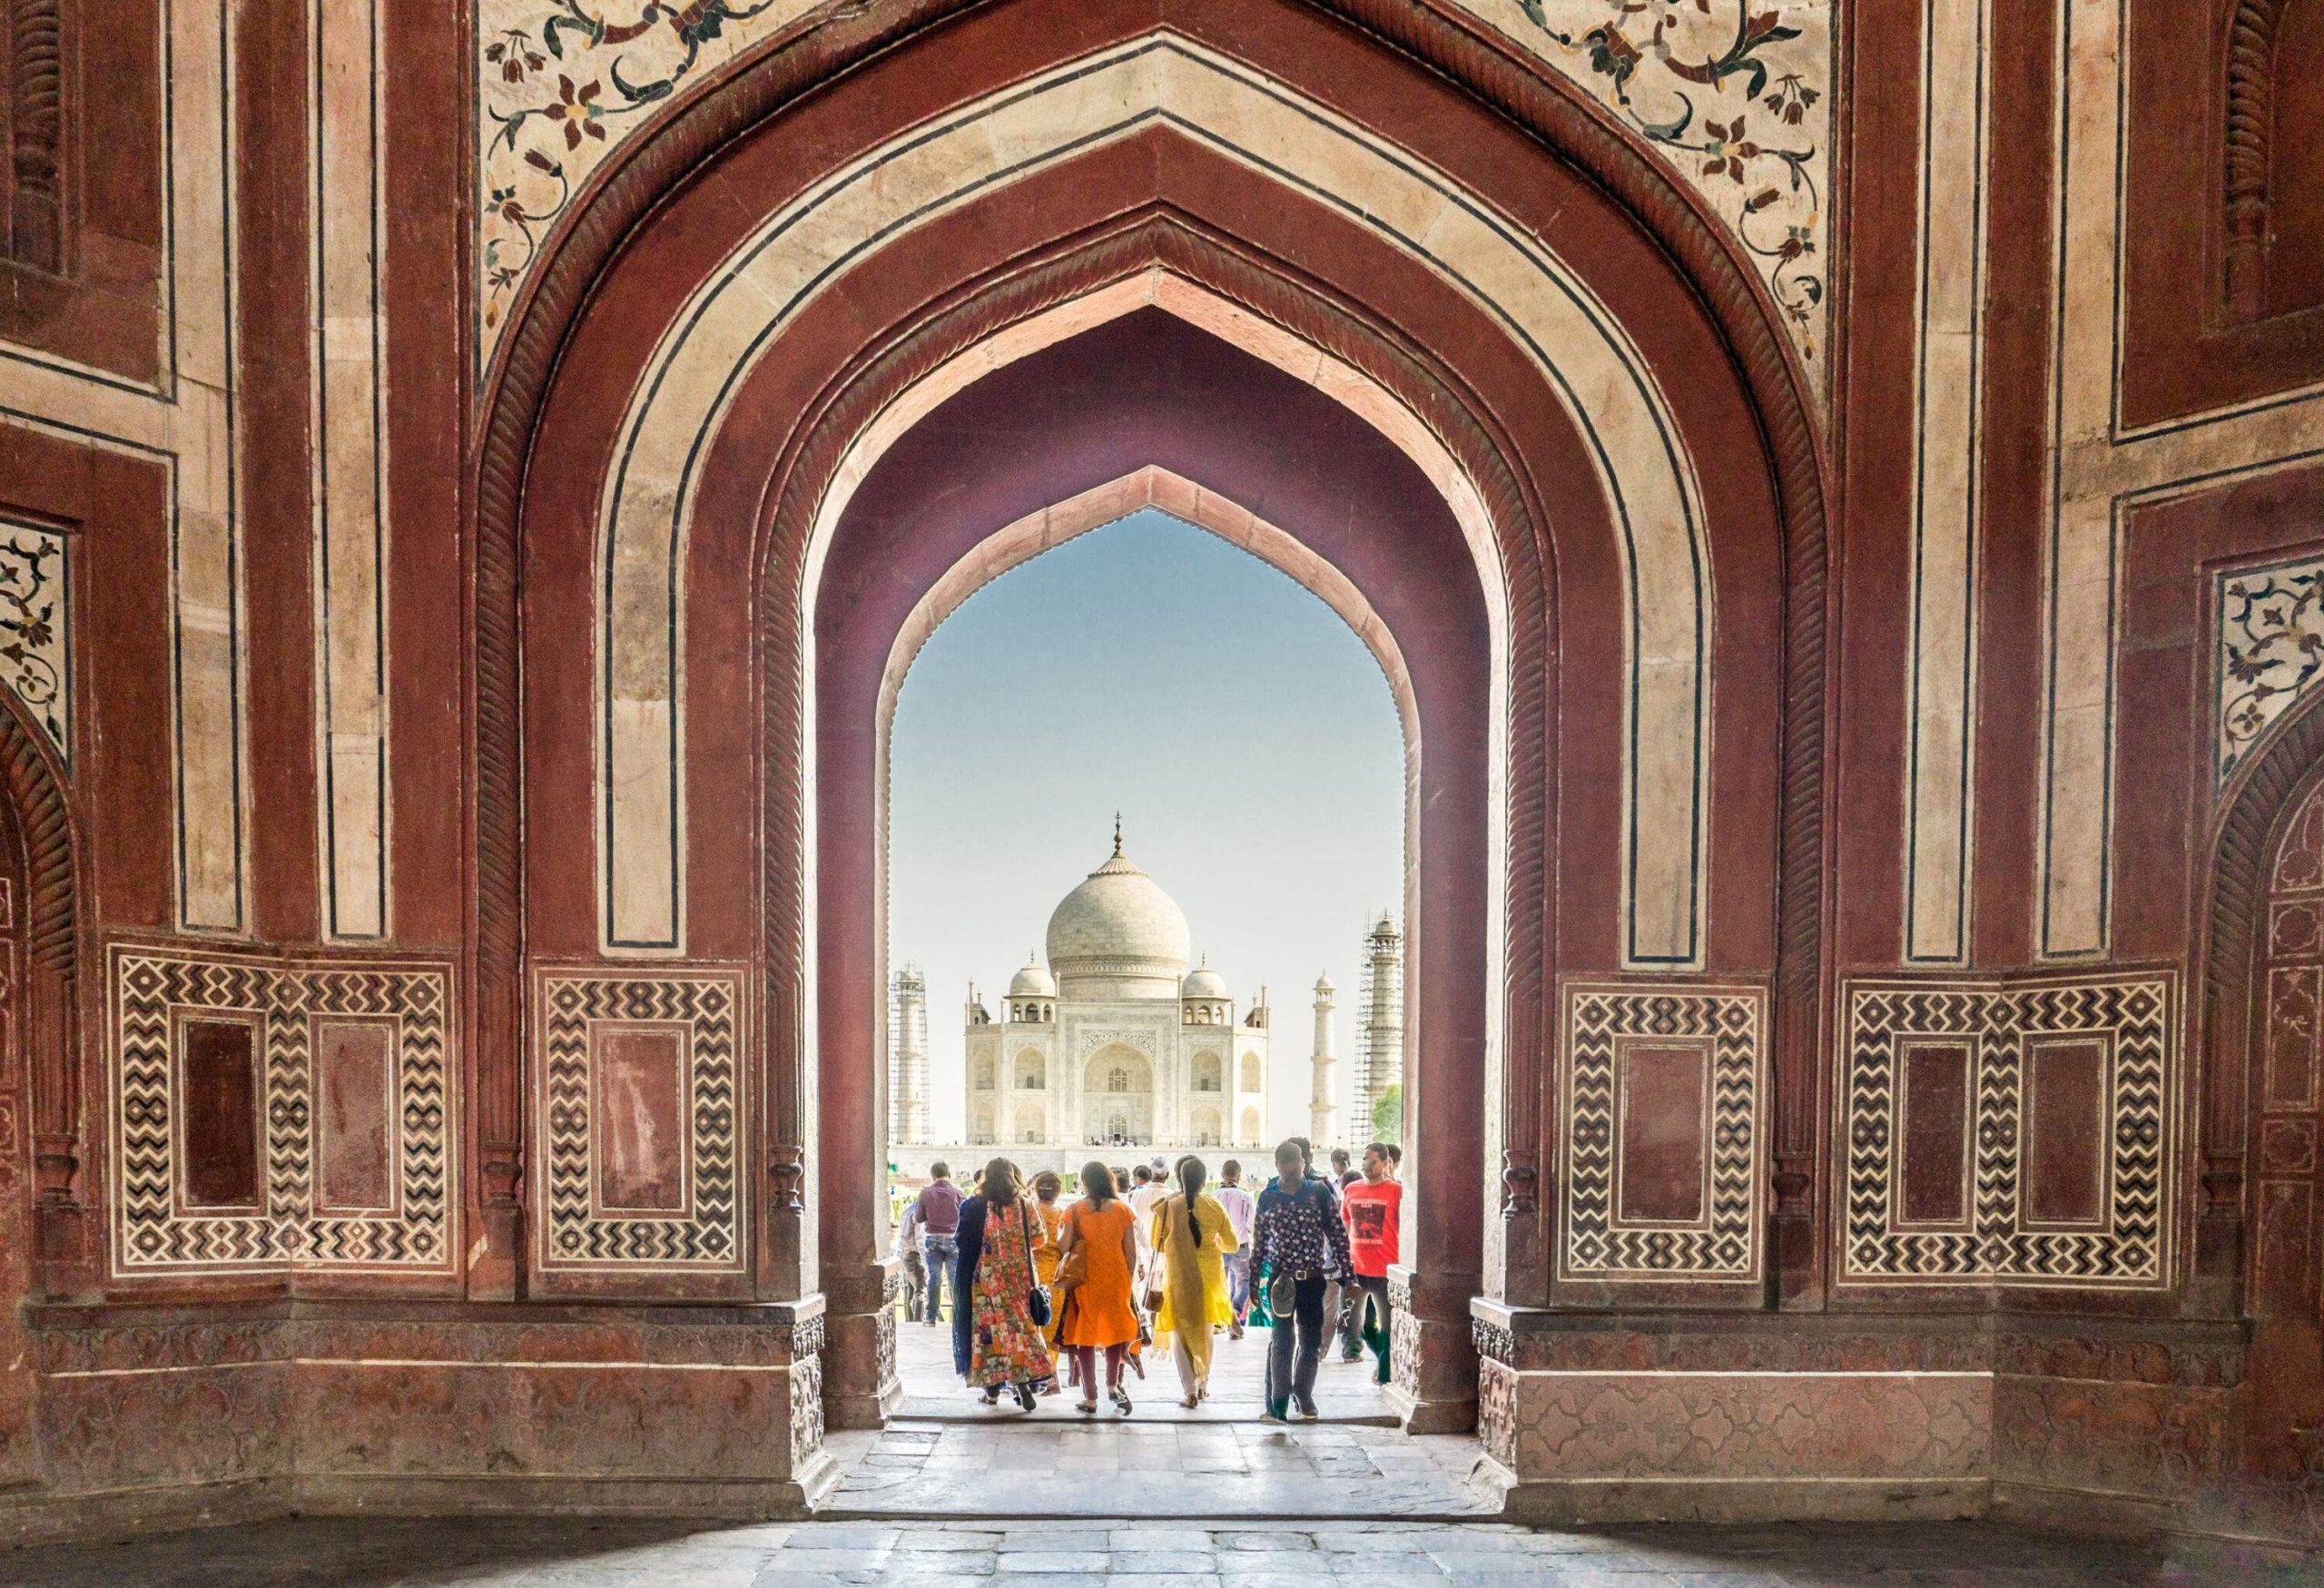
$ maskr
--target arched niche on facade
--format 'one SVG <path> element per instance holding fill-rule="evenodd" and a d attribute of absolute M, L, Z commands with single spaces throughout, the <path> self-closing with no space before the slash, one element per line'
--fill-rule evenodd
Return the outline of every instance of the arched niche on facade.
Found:
<path fill-rule="evenodd" d="M 752 963 L 755 979 L 747 1149 L 772 1198 L 730 1290 L 770 1300 L 822 1292 L 840 1348 L 826 1382 L 860 1415 L 884 1246 L 874 1159 L 881 1033 L 878 700 L 884 671 L 916 606 L 995 530 L 1154 465 L 1256 513 L 1366 596 L 1410 667 L 1420 718 L 1409 782 L 1434 815 L 1408 835 L 1413 993 L 1406 1015 L 1415 1236 L 1436 1266 L 1415 1280 L 1435 1398 L 1459 1415 L 1470 1292 L 1546 1300 L 1552 1210 L 1536 1194 L 1553 1080 L 1542 1068 L 1560 971 L 1711 974 L 1810 990 L 1775 1008 L 1778 1166 L 1813 1155 L 1811 1062 L 1821 804 L 1822 523 L 1816 450 L 1781 341 L 1751 278 L 1676 187 L 1564 89 L 1530 78 L 1467 76 L 1433 13 L 1400 15 L 1401 47 L 1367 34 L 1362 8 L 1260 3 L 1076 7 L 1057 0 L 1005 0 L 880 54 L 807 97 L 771 54 L 625 150 L 520 308 L 488 418 L 478 490 L 479 1050 L 519 1052 L 517 942 L 537 956 L 625 953 Z M 1036 80 L 1049 89 L 1115 73 L 1143 120 L 924 202 L 908 224 L 833 242 L 822 286 L 783 301 L 758 240 L 825 182 Z M 1238 158 L 1268 95 L 1365 172 L 1425 173 L 1451 224 L 1502 253 L 1499 288 L 1413 252 L 1413 212 L 1332 190 L 1344 177 Z M 962 447 L 950 429 L 1032 371 L 1117 389 L 1104 438 L 1053 409 L 1029 448 Z M 492 1060 L 479 1080 L 487 1203 L 506 1203 L 524 1120 L 521 1078 Z M 653 580 L 667 568 L 677 617 L 657 639 L 597 577 Z M 1353 520 L 1306 474 L 1360 455 L 1384 482 Z M 930 514 L 908 456 L 934 448 L 980 471 Z M 1587 336 L 1541 339 L 1541 314 L 1583 314 Z M 1278 418 L 1209 399 L 1262 384 Z M 1626 843 L 1627 814 L 1653 808 L 1659 837 Z M 665 775 L 629 778 L 630 756 L 667 753 Z M 1776 1181 L 1804 1215 L 1807 1180 L 1783 1167 Z M 686 600 L 683 592 L 749 587 L 753 600 Z M 1644 575 L 1679 580 L 1667 597 L 1637 598 Z M 919 180 L 889 163 L 883 203 Z M 630 540 L 662 500 L 669 532 Z M 1561 366 L 1590 348 L 1606 379 Z M 1177 293 L 1226 311 L 1203 325 Z"/>

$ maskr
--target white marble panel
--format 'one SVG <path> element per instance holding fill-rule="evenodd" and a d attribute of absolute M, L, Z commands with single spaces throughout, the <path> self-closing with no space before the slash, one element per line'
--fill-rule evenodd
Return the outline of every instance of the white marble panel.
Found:
<path fill-rule="evenodd" d="M 1965 957 L 1974 749 L 1969 730 L 1975 671 L 1975 551 L 1981 444 L 1978 382 L 1982 367 L 1984 132 L 1988 104 L 1988 0 L 1935 0 L 1924 13 L 1915 456 L 1910 708 L 1907 769 L 1906 957 L 1911 962 L 1958 963 Z"/>
<path fill-rule="evenodd" d="M 318 677 L 320 787 L 322 920 L 328 935 L 341 940 L 378 939 L 387 934 L 389 913 L 386 446 L 383 425 L 385 321 L 380 291 L 382 133 L 375 0 L 314 0 L 309 12 L 314 47 L 314 290 L 317 305 L 315 535 L 318 577 Z"/>

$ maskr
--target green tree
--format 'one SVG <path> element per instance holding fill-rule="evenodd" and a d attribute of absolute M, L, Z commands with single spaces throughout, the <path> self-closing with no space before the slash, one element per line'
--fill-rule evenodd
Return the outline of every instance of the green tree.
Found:
<path fill-rule="evenodd" d="M 1371 1114 L 1372 1139 L 1386 1143 L 1400 1144 L 1403 1112 L 1403 1098 L 1401 1083 L 1386 1088 L 1374 1104 Z"/>

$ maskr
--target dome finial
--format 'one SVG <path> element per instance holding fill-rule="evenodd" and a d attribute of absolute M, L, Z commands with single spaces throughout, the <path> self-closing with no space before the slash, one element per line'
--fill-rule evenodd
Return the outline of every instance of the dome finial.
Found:
<path fill-rule="evenodd" d="M 1119 810 L 1115 814 L 1113 853 L 1112 858 L 1118 859 L 1123 857 L 1122 821 Z"/>

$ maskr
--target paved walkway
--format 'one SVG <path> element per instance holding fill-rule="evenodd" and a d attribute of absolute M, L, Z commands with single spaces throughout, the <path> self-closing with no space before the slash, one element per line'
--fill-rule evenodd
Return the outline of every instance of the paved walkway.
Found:
<path fill-rule="evenodd" d="M 824 1516 L 868 1518 L 1059 1517 L 1375 1517 L 1454 1519 L 1498 1514 L 1499 1494 L 1473 1478 L 1479 1449 L 1471 1436 L 1413 1438 L 1397 1429 L 1366 1364 L 1325 1366 L 1317 1385 L 1321 1422 L 1271 1425 L 1259 1421 L 1266 1332 L 1216 1340 L 1210 1399 L 1194 1411 L 1179 1406 L 1175 1370 L 1157 1359 L 1144 1382 L 1128 1381 L 1134 1411 L 1126 1417 L 1106 1404 L 1094 1416 L 1078 1413 L 1073 1391 L 1043 1399 L 1029 1416 L 1009 1399 L 986 1409 L 952 1373 L 948 1331 L 905 1325 L 899 1331 L 899 1367 L 908 1393 L 902 1415 L 881 1433 L 833 1435 L 843 1475 L 821 1509 Z"/>
<path fill-rule="evenodd" d="M 1041 1588 L 1172 1583 L 1177 1588 L 1404 1588 L 1416 1583 L 1621 1588 L 1802 1588 L 1868 1583 L 1934 1588 L 2084 1588 L 2120 1584 L 2245 1584 L 2263 1578 L 2220 1566 L 2171 1566 L 2145 1549 L 2027 1534 L 1979 1524 L 1635 1528 L 1600 1533 L 1533 1533 L 1504 1525 L 1049 1524 L 1015 1525 L 816 1524 L 724 1527 L 513 1519 L 484 1524 L 367 1518 L 303 1520 L 154 1537 L 125 1544 L 0 1551 L 0 1582 L 24 1588 L 381 1588 L 460 1583 L 474 1588 L 810 1588 L 828 1584 L 962 1583 Z"/>
<path fill-rule="evenodd" d="M 1148 1352 L 1147 1376 L 1142 1382 L 1133 1375 L 1127 1379 L 1137 1421 L 1255 1422 L 1262 1410 L 1265 1364 L 1269 1331 L 1253 1328 L 1240 1340 L 1216 1336 L 1209 1399 L 1191 1412 L 1179 1406 L 1180 1387 L 1167 1354 Z M 953 1369 L 949 1326 L 930 1327 L 904 1322 L 898 1325 L 898 1367 L 907 1395 L 900 1415 L 917 1421 L 992 1420 L 1020 1416 L 1005 1395 L 1001 1410 L 988 1411 L 978 1405 L 978 1393 L 964 1386 Z M 1385 1425 L 1395 1422 L 1374 1378 L 1374 1360 L 1367 1355 L 1356 1365 L 1328 1356 L 1319 1374 L 1316 1390 L 1319 1410 L 1329 1423 L 1369 1422 Z M 1073 1391 L 1043 1400 L 1038 1417 L 1059 1412 L 1072 1416 Z M 1109 1420 L 1115 1415 L 1108 1406 L 1098 1415 Z"/>

